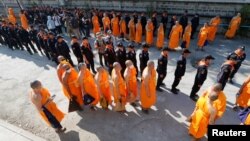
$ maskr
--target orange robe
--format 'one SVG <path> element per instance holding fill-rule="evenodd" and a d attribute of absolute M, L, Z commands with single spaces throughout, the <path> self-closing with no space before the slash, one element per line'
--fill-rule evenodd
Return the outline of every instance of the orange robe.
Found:
<path fill-rule="evenodd" d="M 183 30 L 181 25 L 177 25 L 173 26 L 173 27 L 169 36 L 170 36 L 169 39 L 170 37 L 169 44 L 169 48 L 174 49 L 178 47 L 179 45 L 179 43 Z"/>
<path fill-rule="evenodd" d="M 248 105 L 247 106 L 248 101 L 250 98 L 250 81 L 248 81 L 245 85 L 237 99 L 237 104 L 242 107 L 246 108 Z"/>
<path fill-rule="evenodd" d="M 130 20 L 129 24 L 128 22 L 129 34 L 129 39 L 130 41 L 134 41 L 135 39 L 135 25 L 134 21 Z"/>
<path fill-rule="evenodd" d="M 245 121 L 244 125 L 250 125 L 250 115 L 249 113 Z"/>
<path fill-rule="evenodd" d="M 91 105 L 95 105 L 98 104 L 100 98 L 99 95 L 97 87 L 95 83 L 94 77 L 93 76 L 89 70 L 87 68 L 84 72 L 82 80 L 84 89 L 86 93 L 93 97 L 94 98 L 96 99 L 91 103 Z"/>
<path fill-rule="evenodd" d="M 160 26 L 158 29 L 157 38 L 156 47 L 159 49 L 163 48 L 164 44 L 164 31 L 163 26 Z"/>
<path fill-rule="evenodd" d="M 26 30 L 28 30 L 29 27 L 28 20 L 25 15 L 26 14 L 20 14 L 20 18 L 22 27 Z"/>
<path fill-rule="evenodd" d="M 61 122 L 64 117 L 64 114 L 57 106 L 53 101 L 50 101 L 47 105 L 46 103 L 46 107 L 51 113 L 52 114 L 53 114 L 58 121 Z M 46 102 L 51 96 L 49 92 L 46 88 L 42 88 L 41 91 L 40 95 L 41 97 L 41 105 L 44 105 Z M 47 118 L 43 111 L 41 111 L 39 112 L 41 116 L 45 121 L 49 126 L 50 124 L 50 123 Z"/>
<path fill-rule="evenodd" d="M 79 105 L 83 105 L 83 102 L 81 90 L 80 86 L 78 82 L 78 74 L 76 70 L 74 69 L 72 69 L 68 77 L 67 83 L 71 92 L 72 95 L 76 97 L 76 101 L 77 101 Z M 65 96 L 69 99 L 71 98 L 71 97 L 67 91 L 67 90 L 63 85 L 63 91 Z M 63 75 L 66 73 L 65 71 Z"/>
<path fill-rule="evenodd" d="M 8 16 L 9 23 L 10 22 L 14 25 L 15 25 L 17 21 L 16 22 L 16 18 L 14 12 L 12 8 L 9 8 L 8 11 L 9 15 Z"/>
<path fill-rule="evenodd" d="M 192 117 L 192 120 L 189 129 L 189 133 L 196 138 L 202 138 L 207 132 L 207 127 L 209 123 L 209 121 L 210 113 L 208 109 L 207 102 L 208 99 L 204 97 L 200 97 L 197 102 L 196 105 L 197 110 Z"/>
<path fill-rule="evenodd" d="M 111 77 L 113 81 L 112 84 L 113 82 L 113 87 L 114 91 L 113 94 L 114 98 L 114 102 L 117 104 L 119 102 L 124 103 L 122 104 L 126 104 L 126 94 L 127 94 L 125 81 L 124 80 L 122 76 L 121 75 L 121 74 L 118 75 L 117 82 L 116 81 L 115 74 L 116 76 L 115 71 L 115 69 L 113 69 L 112 72 Z M 116 92 L 119 91 L 119 93 Z M 119 90 L 116 89 L 118 88 Z"/>
<path fill-rule="evenodd" d="M 97 83 L 99 83 L 99 89 L 101 94 L 102 92 L 103 97 L 105 98 L 109 105 L 110 103 L 111 105 L 112 100 L 111 99 L 111 93 L 109 79 L 109 75 L 107 71 L 104 71 L 104 72 L 100 74 L 100 73 L 96 74 L 101 76 L 97 76 L 99 77 L 99 80 L 96 78 L 96 81 L 98 81 Z"/>
<path fill-rule="evenodd" d="M 220 18 L 213 18 L 210 22 L 209 32 L 208 37 L 208 41 L 214 41 L 217 31 L 218 27 L 221 22 Z"/>
<path fill-rule="evenodd" d="M 218 95 L 218 99 L 213 102 L 213 106 L 216 110 L 217 112 L 216 119 L 217 119 L 222 117 L 226 109 L 226 97 L 223 91 L 220 91 Z M 210 89 L 206 90 L 205 92 L 203 92 L 202 96 L 207 99 L 208 99 L 208 96 L 211 90 Z"/>
<path fill-rule="evenodd" d="M 62 67 L 63 64 L 67 64 L 72 68 L 70 69 L 74 69 L 69 62 L 65 61 L 61 62 L 60 63 L 57 67 L 57 75 L 60 82 L 62 82 L 62 77 L 65 71 Z"/>
<path fill-rule="evenodd" d="M 116 17 L 112 19 L 111 22 L 113 34 L 116 38 L 117 37 L 121 34 L 118 33 L 120 32 L 119 29 L 120 31 L 119 27 L 120 29 L 119 25 L 119 21 L 118 17 Z"/>
<path fill-rule="evenodd" d="M 202 27 L 200 30 L 200 32 L 198 38 L 198 43 L 197 44 L 199 48 L 205 47 L 204 46 L 204 45 L 207 39 L 209 31 L 209 28 L 207 27 Z"/>
<path fill-rule="evenodd" d="M 132 68 L 128 70 L 128 69 L 127 67 L 124 74 L 129 73 L 129 75 L 127 79 L 128 79 L 127 82 L 127 93 L 128 101 L 131 102 L 135 102 L 135 101 L 137 97 L 137 75 L 136 77 L 137 73 L 136 68 L 134 67 Z M 131 72 L 128 72 L 129 71 Z"/>
<path fill-rule="evenodd" d="M 109 29 L 110 29 L 110 22 L 111 24 L 109 17 L 103 17 L 102 21 L 103 23 L 104 32 L 108 31 L 106 30 Z"/>
<path fill-rule="evenodd" d="M 93 30 L 94 35 L 96 35 L 97 32 L 100 32 L 100 28 L 99 21 L 97 16 L 93 16 L 92 18 Z"/>
<path fill-rule="evenodd" d="M 142 41 L 142 27 L 141 23 L 137 23 L 136 26 L 135 40 L 136 43 L 141 43 Z"/>
<path fill-rule="evenodd" d="M 126 36 L 126 24 L 125 20 L 121 20 L 120 23 L 120 34 L 124 36 L 125 38 Z"/>
<path fill-rule="evenodd" d="M 152 22 L 151 22 L 147 24 L 146 27 L 146 42 L 148 45 L 152 45 L 153 43 L 153 33 L 154 27 Z"/>
<path fill-rule="evenodd" d="M 241 17 L 236 17 L 232 18 L 232 19 L 230 23 L 229 27 L 225 35 L 227 38 L 233 38 L 234 37 L 236 32 L 238 29 L 241 22 Z"/>
<path fill-rule="evenodd" d="M 186 48 L 189 48 L 190 44 L 191 33 L 192 31 L 192 27 L 193 26 L 189 25 L 187 26 L 186 26 L 183 36 L 183 41 L 187 42 L 186 43 Z"/>
<path fill-rule="evenodd" d="M 148 67 L 146 67 L 143 72 L 141 87 L 140 96 L 141 100 L 141 104 L 142 108 L 147 109 L 148 109 L 153 105 L 156 103 L 156 72 L 154 69 L 152 73 L 147 75 L 148 71 Z M 146 77 L 150 77 L 148 79 L 148 85 L 146 85 L 144 80 L 145 80 Z M 148 93 L 150 94 L 150 98 L 147 94 L 147 90 L 149 90 Z M 149 88 L 146 88 L 147 87 Z"/>

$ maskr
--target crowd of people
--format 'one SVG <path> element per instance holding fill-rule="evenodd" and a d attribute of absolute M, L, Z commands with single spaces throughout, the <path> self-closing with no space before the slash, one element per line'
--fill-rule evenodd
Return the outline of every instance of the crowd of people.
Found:
<path fill-rule="evenodd" d="M 135 107 L 140 105 L 142 112 L 148 114 L 151 106 L 155 104 L 157 96 L 156 91 L 162 92 L 163 82 L 167 74 L 167 69 L 169 52 L 175 50 L 179 47 L 183 49 L 181 54 L 177 61 L 174 81 L 172 85 L 171 92 L 176 95 L 180 91 L 177 87 L 185 73 L 186 69 L 186 59 L 192 53 L 189 50 L 190 41 L 194 36 L 199 24 L 199 16 L 197 13 L 189 22 L 187 10 L 178 20 L 176 15 L 172 16 L 169 27 L 168 12 L 163 12 L 160 18 L 157 12 L 153 13 L 152 17 L 146 17 L 144 13 L 139 14 L 135 12 L 132 14 L 113 11 L 105 12 L 95 9 L 88 11 L 76 8 L 74 9 L 43 7 L 36 7 L 20 11 L 20 18 L 21 24 L 18 23 L 13 9 L 9 8 L 9 14 L 7 19 L 3 19 L 0 23 L 0 44 L 8 46 L 11 50 L 27 50 L 30 54 L 39 53 L 45 56 L 57 64 L 57 69 L 58 79 L 61 83 L 63 92 L 71 104 L 76 108 L 71 111 L 80 110 L 86 105 L 90 105 L 91 110 L 95 110 L 98 102 L 104 110 L 108 110 L 109 105 L 114 104 L 114 110 L 120 112 L 126 112 L 125 105 L 128 103 Z M 232 79 L 237 72 L 246 57 L 245 46 L 241 46 L 227 57 L 227 61 L 221 65 L 220 71 L 217 76 L 217 83 L 209 88 L 199 97 L 197 93 L 207 77 L 209 66 L 214 58 L 211 54 L 206 56 L 198 62 L 196 77 L 190 95 L 190 99 L 197 102 L 195 110 L 187 120 L 191 122 L 189 132 L 196 140 L 203 137 L 207 130 L 207 125 L 212 124 L 224 114 L 226 106 L 226 97 L 223 91 L 227 82 L 233 83 Z M 52 97 L 47 89 L 43 87 L 40 81 L 36 80 L 31 83 L 32 92 L 31 90 L 30 97 L 43 118 L 58 132 L 64 132 L 65 130 L 60 123 L 64 116 L 63 112 L 59 110 L 54 102 Z M 217 30 L 221 20 L 218 15 L 202 26 L 198 35 L 197 50 L 203 50 L 206 45 L 215 40 Z M 250 76 L 242 86 L 236 99 L 235 108 L 238 106 L 245 108 L 250 106 L 249 94 L 250 86 Z M 230 39 L 234 37 L 241 21 L 239 12 L 231 21 L 225 37 Z M 154 62 L 150 59 L 148 48 L 154 45 L 161 50 L 156 69 Z M 95 61 L 93 50 L 89 41 L 90 36 L 95 37 L 94 47 L 98 52 L 100 66 L 95 67 Z M 72 60 L 70 55 L 71 49 L 77 59 L 78 69 L 75 68 L 75 64 Z M 139 55 L 139 67 L 136 58 L 136 46 L 141 46 L 141 51 Z M 71 38 L 70 47 L 63 37 L 66 33 Z M 250 116 L 246 114 L 247 118 L 241 123 L 249 124 L 250 120 Z M 165 37 L 169 39 L 167 47 L 164 46 Z M 137 91 L 137 86 L 141 81 L 140 92 Z M 125 48 L 124 44 L 125 39 L 128 43 Z M 145 35 L 145 43 L 143 40 L 143 35 Z"/>

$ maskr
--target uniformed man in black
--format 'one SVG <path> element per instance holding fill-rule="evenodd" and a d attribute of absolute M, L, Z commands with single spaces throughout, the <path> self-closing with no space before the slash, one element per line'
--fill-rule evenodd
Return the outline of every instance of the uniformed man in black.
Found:
<path fill-rule="evenodd" d="M 9 37 L 8 39 L 10 43 L 10 48 L 13 49 L 14 49 L 14 46 L 17 50 L 18 49 L 24 50 L 21 43 L 18 38 L 18 35 L 16 31 L 17 31 L 16 27 L 13 27 L 15 26 L 11 23 L 9 23 L 8 33 Z"/>
<path fill-rule="evenodd" d="M 88 69 L 92 68 L 91 69 L 94 74 L 96 74 L 96 72 L 94 64 L 94 55 L 90 44 L 87 37 L 83 37 L 81 46 L 81 50 L 84 62 L 87 64 Z"/>
<path fill-rule="evenodd" d="M 126 58 L 127 60 L 131 60 L 133 62 L 134 68 L 135 66 L 137 73 L 137 77 L 138 75 L 138 70 L 136 56 L 136 52 L 134 48 L 134 45 L 131 43 L 129 43 L 127 47 L 128 47 L 128 52 L 127 50 Z"/>
<path fill-rule="evenodd" d="M 108 66 L 109 73 L 111 74 L 113 68 L 113 64 L 116 60 L 116 54 L 109 40 L 105 41 L 106 46 L 105 51 L 105 58 L 107 62 Z"/>
<path fill-rule="evenodd" d="M 122 77 L 123 75 L 123 74 L 126 68 L 125 62 L 126 60 L 126 51 L 122 43 L 120 42 L 117 43 L 117 48 L 118 48 L 116 52 L 116 60 L 121 66 L 122 67 L 121 71 Z"/>
<path fill-rule="evenodd" d="M 4 42 L 4 44 L 10 46 L 10 43 L 8 39 L 8 27 L 5 21 L 3 21 L 1 27 L 1 32 Z"/>
<path fill-rule="evenodd" d="M 30 27 L 29 34 L 31 41 L 35 44 L 42 55 L 43 55 L 42 49 L 39 43 L 38 36 L 37 38 L 38 32 L 34 27 L 32 24 Z"/>
<path fill-rule="evenodd" d="M 202 85 L 206 79 L 207 78 L 208 68 L 212 61 L 212 60 L 216 59 L 213 56 L 209 55 L 207 56 L 199 62 L 197 69 L 197 72 L 195 78 L 194 84 L 192 88 L 191 94 L 190 95 L 190 99 L 194 100 L 192 101 L 198 101 L 196 100 L 200 97 L 197 94 L 197 93 L 200 89 Z"/>
<path fill-rule="evenodd" d="M 71 47 L 75 56 L 76 56 L 78 63 L 79 65 L 79 63 L 83 63 L 83 57 L 81 52 L 81 48 L 77 38 L 76 36 L 72 36 L 71 39 Z"/>
<path fill-rule="evenodd" d="M 47 42 L 49 50 L 50 56 L 52 57 L 52 61 L 54 61 L 58 66 L 59 63 L 57 59 L 58 56 L 56 46 L 55 48 L 57 41 L 57 39 L 55 37 L 53 32 L 49 32 L 48 35 L 49 38 L 48 38 Z"/>
<path fill-rule="evenodd" d="M 31 55 L 32 53 L 30 50 L 30 46 L 31 48 L 32 49 L 34 53 L 38 53 L 34 46 L 33 45 L 29 37 L 29 35 L 28 31 L 27 31 L 21 26 L 19 26 L 18 31 L 19 38 L 21 39 L 21 42 L 26 48 L 29 52 Z"/>
<path fill-rule="evenodd" d="M 71 58 L 70 54 L 70 50 L 67 44 L 64 40 L 62 36 L 58 35 L 57 38 L 56 48 L 57 50 L 58 56 L 61 55 L 73 66 L 74 66 L 74 64 Z"/>
<path fill-rule="evenodd" d="M 177 61 L 177 64 L 175 72 L 175 78 L 173 83 L 172 86 L 171 92 L 174 94 L 178 94 L 179 89 L 176 88 L 178 85 L 181 79 L 184 75 L 186 70 L 186 59 L 190 54 L 191 53 L 188 49 L 184 49 L 186 50 L 183 50 L 182 54 Z"/>
<path fill-rule="evenodd" d="M 233 81 L 232 80 L 235 74 L 236 74 L 240 67 L 243 61 L 245 60 L 246 56 L 245 50 L 245 46 L 243 46 L 241 47 L 236 50 L 234 51 L 236 52 L 231 53 L 227 58 L 228 61 L 232 56 L 237 56 L 237 58 L 236 62 L 237 62 L 234 66 L 234 68 L 229 77 L 229 81 L 232 85 L 233 83 Z"/>
<path fill-rule="evenodd" d="M 149 55 L 148 50 L 149 46 L 145 43 L 143 43 L 142 46 L 142 51 L 139 55 L 140 65 L 140 69 L 141 75 L 142 77 L 143 70 L 147 67 L 147 63 L 149 60 Z"/>
<path fill-rule="evenodd" d="M 233 70 L 235 65 L 236 65 L 238 57 L 237 59 L 237 55 L 231 55 L 229 59 L 228 57 L 229 60 L 225 60 L 227 61 L 221 66 L 220 71 L 217 76 L 217 83 L 220 83 L 222 86 L 222 90 L 224 90 L 226 84 Z"/>
<path fill-rule="evenodd" d="M 163 83 L 163 81 L 167 74 L 167 70 L 168 58 L 168 53 L 169 49 L 165 47 L 162 49 L 161 56 L 158 60 L 158 63 L 157 70 L 156 70 L 158 74 L 156 89 L 156 90 L 161 92 L 163 90 L 159 87 L 166 84 Z"/>

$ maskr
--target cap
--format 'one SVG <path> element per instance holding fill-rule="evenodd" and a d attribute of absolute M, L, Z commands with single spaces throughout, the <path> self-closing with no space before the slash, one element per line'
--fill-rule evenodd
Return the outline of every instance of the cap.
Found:
<path fill-rule="evenodd" d="M 49 35 L 54 35 L 54 33 L 50 31 L 48 34 Z"/>
<path fill-rule="evenodd" d="M 234 54 L 230 56 L 229 60 L 235 60 L 236 62 L 237 58 L 237 56 L 238 55 Z"/>
<path fill-rule="evenodd" d="M 130 48 L 134 48 L 134 45 L 131 43 L 129 43 L 127 47 Z"/>
<path fill-rule="evenodd" d="M 142 44 L 142 48 L 149 48 L 148 44 L 144 43 Z"/>
<path fill-rule="evenodd" d="M 57 38 L 57 40 L 61 38 L 64 38 L 60 35 L 58 35 Z"/>
<path fill-rule="evenodd" d="M 205 60 L 209 60 L 208 59 L 212 60 L 216 59 L 211 55 L 207 55 L 205 58 Z"/>
<path fill-rule="evenodd" d="M 117 45 L 117 47 L 123 47 L 123 46 L 122 42 L 118 42 Z"/>
<path fill-rule="evenodd" d="M 82 39 L 83 40 L 88 39 L 85 35 Z"/>
<path fill-rule="evenodd" d="M 165 47 L 161 49 L 163 50 L 161 51 L 169 51 L 171 50 L 167 47 Z"/>
<path fill-rule="evenodd" d="M 73 39 L 77 39 L 77 36 L 73 35 L 70 37 Z"/>
<path fill-rule="evenodd" d="M 188 49 L 184 49 L 182 53 L 184 54 L 185 53 L 191 53 Z"/>
<path fill-rule="evenodd" d="M 241 46 L 240 49 L 244 51 L 245 51 L 245 46 Z"/>

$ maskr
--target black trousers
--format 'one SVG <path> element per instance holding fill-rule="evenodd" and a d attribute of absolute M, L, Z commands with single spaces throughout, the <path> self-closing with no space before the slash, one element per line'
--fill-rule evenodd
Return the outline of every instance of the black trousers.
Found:
<path fill-rule="evenodd" d="M 56 31 L 58 34 L 62 34 L 62 31 L 61 26 L 56 26 Z"/>
<path fill-rule="evenodd" d="M 182 77 L 180 76 L 175 76 L 175 77 L 174 81 L 172 85 L 172 89 L 176 89 L 176 88 L 180 82 L 180 81 Z"/>
<path fill-rule="evenodd" d="M 238 66 L 235 66 L 233 71 L 231 73 L 229 78 L 232 79 L 235 75 L 239 69 L 241 65 L 236 65 Z"/>
<path fill-rule="evenodd" d="M 140 64 L 140 69 L 141 77 L 143 72 L 143 71 L 146 67 L 147 66 L 141 65 Z"/>
<path fill-rule="evenodd" d="M 194 86 L 193 84 L 192 90 L 190 96 L 191 97 L 195 97 L 196 93 L 200 90 L 200 88 L 204 82 L 198 83 L 199 82 L 198 79 L 195 79 Z M 200 85 L 200 86 L 199 87 L 199 85 Z"/>
<path fill-rule="evenodd" d="M 90 59 L 88 60 L 89 64 L 87 64 L 87 67 L 90 71 L 90 67 L 92 71 L 94 73 L 96 73 L 95 67 L 94 64 L 94 60 L 92 59 Z"/>
<path fill-rule="evenodd" d="M 158 76 L 156 88 L 157 88 L 161 87 L 159 86 L 162 85 L 162 83 L 165 78 L 167 73 L 165 72 L 163 73 L 158 73 Z M 160 75 L 163 75 L 163 77 L 160 77 Z"/>
<path fill-rule="evenodd" d="M 41 45 L 40 45 L 38 40 L 36 39 L 32 40 L 32 41 L 36 46 L 41 53 L 42 50 Z"/>
<path fill-rule="evenodd" d="M 74 66 L 74 64 L 71 58 L 70 54 L 67 54 L 63 55 L 68 62 L 73 66 Z"/>
<path fill-rule="evenodd" d="M 192 27 L 191 36 L 192 39 L 197 29 L 196 25 L 195 27 Z"/>
<path fill-rule="evenodd" d="M 24 46 L 28 49 L 29 47 L 30 46 L 33 51 L 33 52 L 37 53 L 37 51 L 31 41 L 32 40 L 28 40 L 23 42 Z"/>
<path fill-rule="evenodd" d="M 105 66 L 103 64 L 103 58 L 106 65 L 106 59 L 105 61 L 104 53 L 100 53 L 99 51 L 98 55 L 99 53 L 99 61 L 101 66 Z"/>
<path fill-rule="evenodd" d="M 111 64 L 108 63 L 108 70 L 110 75 L 111 75 L 113 68 L 113 64 L 109 63 Z"/>

